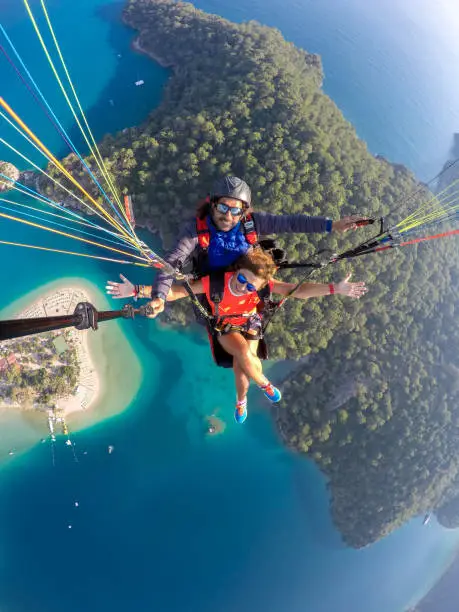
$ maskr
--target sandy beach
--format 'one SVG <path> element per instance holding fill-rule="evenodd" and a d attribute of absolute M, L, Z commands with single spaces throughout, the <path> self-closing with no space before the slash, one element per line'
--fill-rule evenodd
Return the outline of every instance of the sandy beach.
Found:
<path fill-rule="evenodd" d="M 80 374 L 75 394 L 60 398 L 56 401 L 56 407 L 66 416 L 72 412 L 87 409 L 94 405 L 99 396 L 100 388 L 100 378 L 94 364 L 88 344 L 88 334 L 91 330 L 77 330 L 71 327 L 67 332 L 75 350 L 80 368 Z M 58 288 L 46 291 L 39 299 L 35 299 L 29 306 L 20 310 L 14 318 L 32 318 L 67 315 L 73 313 L 78 302 L 91 302 L 94 298 L 85 286 L 72 285 L 71 287 Z"/>
<path fill-rule="evenodd" d="M 75 432 L 84 429 L 122 412 L 129 406 L 136 395 L 142 380 L 143 371 L 140 363 L 118 321 L 100 324 L 99 330 L 76 331 L 70 328 L 71 332 L 80 344 L 81 351 L 80 355 L 82 372 L 80 378 L 81 386 L 80 395 L 58 400 L 58 410 L 64 412 L 71 432 Z M 97 286 L 78 278 L 62 278 L 37 288 L 4 307 L 0 314 L 1 319 L 12 319 L 22 316 L 36 317 L 71 312 L 79 301 L 88 301 L 95 305 L 99 311 L 111 309 L 116 305 L 107 299 Z M 34 410 L 23 410 L 11 404 L 5 405 L 0 404 L 0 427 L 5 434 L 0 440 L 0 465 L 8 455 L 8 451 L 13 447 L 16 455 L 37 443 L 48 434 L 47 420 L 42 412 Z"/>

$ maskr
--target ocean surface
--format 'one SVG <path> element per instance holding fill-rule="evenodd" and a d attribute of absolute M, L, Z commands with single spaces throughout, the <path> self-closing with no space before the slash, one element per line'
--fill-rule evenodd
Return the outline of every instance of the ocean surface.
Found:
<path fill-rule="evenodd" d="M 250 418 L 242 428 L 232 421 L 232 374 L 214 368 L 204 339 L 195 330 L 170 330 L 156 322 L 138 320 L 104 323 L 90 339 L 103 380 L 102 400 L 92 414 L 83 414 L 71 422 L 78 463 L 60 438 L 53 468 L 49 443 L 42 444 L 43 425 L 32 418 L 0 414 L 0 612 L 170 612 L 401 612 L 423 595 L 440 574 L 459 543 L 459 534 L 442 529 L 434 520 L 423 529 L 420 516 L 378 544 L 356 552 L 344 547 L 330 520 L 325 481 L 313 464 L 288 453 L 278 442 L 265 405 L 250 397 Z M 409 165 L 422 179 L 436 173 L 447 156 L 453 132 L 458 126 L 459 85 L 455 75 L 459 44 L 451 33 L 457 20 L 448 3 L 437 2 L 433 13 L 425 0 L 405 2 L 402 9 L 394 1 L 334 0 L 289 2 L 289 11 L 282 0 L 201 0 L 196 6 L 238 21 L 252 19 L 280 28 L 288 40 L 322 55 L 326 77 L 324 87 L 367 142 L 370 150 Z M 78 4 L 52 0 L 46 4 L 96 139 L 139 122 L 159 103 L 169 72 L 129 50 L 133 33 L 119 22 L 121 3 L 79 0 Z M 149 282 L 149 271 L 121 269 L 113 264 L 0 245 L 1 318 L 8 317 L 50 285 L 70 285 L 73 278 L 87 285 L 99 310 L 114 306 L 102 293 L 105 280 L 122 272 L 138 282 Z M 22 4 L 16 0 L 0 0 L 0 20 L 79 147 L 83 147 L 36 42 Z M 0 93 L 56 154 L 66 153 L 64 145 L 1 55 Z M 1 220 L 0 239 L 69 248 L 69 241 Z M 42 165 L 39 155 L 0 121 L 0 136 Z M 205 417 L 215 413 L 228 424 L 223 436 L 205 437 Z M 0 155 L 25 169 L 29 164 L 0 147 Z M 8 458 L 7 449 L 15 447 L 18 453 Z M 133 86 L 137 79 L 146 80 L 143 87 Z M 33 1 L 32 8 L 39 15 L 39 2 Z"/>

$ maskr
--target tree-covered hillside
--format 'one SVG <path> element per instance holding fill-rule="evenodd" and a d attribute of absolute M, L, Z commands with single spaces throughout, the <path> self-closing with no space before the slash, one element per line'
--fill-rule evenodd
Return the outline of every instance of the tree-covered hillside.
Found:
<path fill-rule="evenodd" d="M 316 280 L 338 279 L 346 270 L 369 283 L 370 291 L 362 301 L 354 302 L 334 297 L 305 303 L 290 300 L 269 331 L 270 353 L 278 358 L 312 355 L 308 363 L 294 373 L 285 386 L 285 398 L 276 416 L 284 440 L 289 446 L 312 457 L 330 479 L 333 516 L 347 543 L 358 547 L 374 541 L 410 517 L 443 504 L 455 495 L 459 461 L 457 442 L 459 430 L 459 360 L 456 352 L 458 295 L 457 244 L 453 239 L 359 258 L 320 273 Z M 143 125 L 102 141 L 101 149 L 121 189 L 134 195 L 136 214 L 159 231 L 166 247 L 171 244 L 181 223 L 193 215 L 194 208 L 216 177 L 229 173 L 241 176 L 253 187 L 255 208 L 273 212 L 321 214 L 335 218 L 352 213 L 389 217 L 392 224 L 407 214 L 406 197 L 419 187 L 407 169 L 372 156 L 333 102 L 321 90 L 322 70 L 319 58 L 286 42 L 279 31 L 251 22 L 238 25 L 197 10 L 190 4 L 165 0 L 129 0 L 124 13 L 125 21 L 138 31 L 141 48 L 173 69 L 162 103 Z M 371 227 L 356 236 L 292 236 L 281 240 L 291 259 L 306 259 L 320 248 L 341 250 L 371 234 Z M 409 205 L 417 206 L 427 196 L 421 191 Z M 65 162 L 78 172 L 75 158 Z M 283 273 L 284 279 L 297 278 L 296 273 Z"/>

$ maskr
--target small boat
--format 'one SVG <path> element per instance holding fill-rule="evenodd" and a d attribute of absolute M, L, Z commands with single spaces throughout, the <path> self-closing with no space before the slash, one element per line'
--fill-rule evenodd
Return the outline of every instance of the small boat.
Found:
<path fill-rule="evenodd" d="M 431 513 L 427 513 L 424 518 L 423 521 L 423 526 L 427 525 L 430 521 L 432 516 Z"/>
<path fill-rule="evenodd" d="M 139 80 L 135 82 L 135 83 L 136 86 L 140 86 L 144 85 L 145 81 L 144 83 L 144 80 Z"/>
<path fill-rule="evenodd" d="M 113 453 L 114 450 L 114 446 L 113 445 L 109 445 L 108 448 L 108 452 L 109 454 Z"/>
<path fill-rule="evenodd" d="M 71 446 L 72 444 L 72 443 L 70 439 L 67 439 L 65 443 L 67 446 Z"/>

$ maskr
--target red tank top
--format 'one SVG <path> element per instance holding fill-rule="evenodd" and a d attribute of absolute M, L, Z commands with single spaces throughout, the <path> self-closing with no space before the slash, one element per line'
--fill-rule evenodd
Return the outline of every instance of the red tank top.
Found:
<path fill-rule="evenodd" d="M 234 295 L 229 285 L 230 280 L 235 272 L 227 272 L 224 276 L 224 290 L 221 302 L 218 306 L 218 313 L 225 323 L 229 323 L 236 326 L 245 324 L 249 317 L 245 316 L 238 317 L 234 316 L 224 318 L 225 313 L 233 315 L 243 314 L 248 315 L 254 315 L 257 311 L 257 306 L 260 302 L 260 298 L 256 292 L 251 292 L 241 296 Z M 201 279 L 203 284 L 204 291 L 212 310 L 212 315 L 216 313 L 215 304 L 211 301 L 210 292 L 210 277 L 206 276 Z M 272 281 L 270 283 L 272 289 Z"/>

